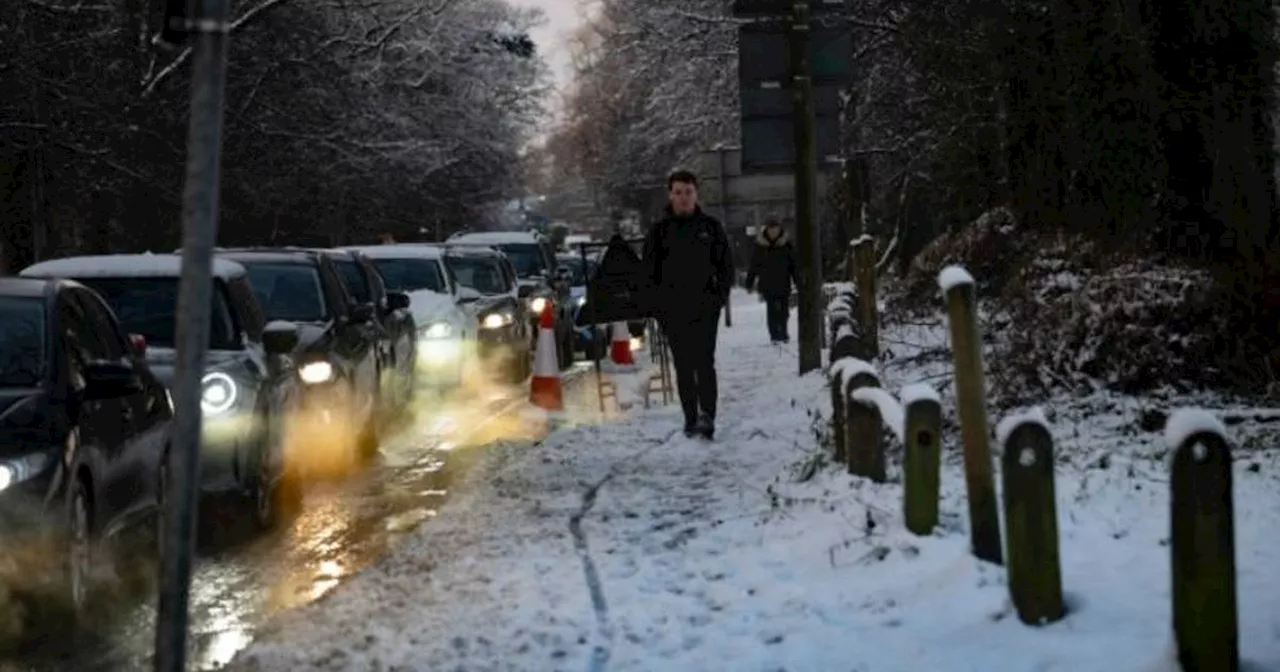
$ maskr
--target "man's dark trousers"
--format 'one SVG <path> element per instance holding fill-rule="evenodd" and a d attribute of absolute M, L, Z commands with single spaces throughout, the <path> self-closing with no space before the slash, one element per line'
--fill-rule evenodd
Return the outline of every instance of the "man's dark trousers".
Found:
<path fill-rule="evenodd" d="M 772 341 L 776 342 L 789 340 L 788 331 L 788 323 L 790 304 L 789 297 L 783 296 L 765 296 L 766 306 L 766 318 L 768 330 Z"/>
<path fill-rule="evenodd" d="M 691 315 L 674 316 L 665 320 L 663 327 L 671 347 L 676 375 L 677 389 L 685 418 L 686 427 L 694 427 L 700 411 L 714 420 L 717 409 L 718 385 L 715 367 L 715 355 L 720 309 L 709 310 L 705 309 Z"/>

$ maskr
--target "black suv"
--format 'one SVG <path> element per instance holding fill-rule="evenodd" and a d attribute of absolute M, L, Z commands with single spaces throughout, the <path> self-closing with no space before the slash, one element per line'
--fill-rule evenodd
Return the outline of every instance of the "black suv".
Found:
<path fill-rule="evenodd" d="M 531 348 L 536 344 L 537 330 L 541 314 L 549 301 L 554 312 L 559 365 L 563 369 L 573 365 L 575 357 L 573 316 L 574 312 L 568 284 L 558 273 L 558 264 L 553 247 L 546 238 L 536 233 L 505 231 L 457 233 L 446 241 L 449 246 L 476 246 L 493 248 L 505 254 L 516 271 L 520 297 L 528 303 L 531 332 Z"/>
<path fill-rule="evenodd" d="M 384 280 L 374 263 L 362 253 L 349 249 L 321 250 L 331 257 L 339 270 L 348 293 L 356 304 L 371 306 L 373 313 L 373 324 L 378 337 L 379 369 L 382 377 L 380 399 L 384 411 L 390 414 L 398 414 L 406 410 L 413 397 L 416 355 L 417 329 L 410 309 L 410 300 L 407 293 L 388 291 Z"/>
<path fill-rule="evenodd" d="M 375 455 L 379 447 L 380 381 L 374 307 L 353 302 L 343 283 L 340 271 L 329 255 L 314 250 L 293 248 L 242 248 L 216 250 L 217 257 L 237 262 L 246 268 L 250 284 L 268 319 L 295 323 L 299 329 L 299 340 L 294 357 L 303 386 L 303 427 L 315 446 L 330 446 L 329 441 L 338 440 L 340 450 L 353 443 L 359 458 Z"/>
<path fill-rule="evenodd" d="M 78 283 L 64 280 L 0 278 L 0 562 L 14 563 L 36 575 L 53 560 L 69 591 L 70 602 L 80 611 L 94 594 L 92 583 L 106 542 L 126 528 L 148 521 L 163 499 L 162 467 L 169 443 L 173 409 L 165 389 L 140 357 L 141 342 L 126 335 L 100 297 Z M 54 548 L 46 545 L 48 529 L 58 530 Z"/>
<path fill-rule="evenodd" d="M 299 402 L 300 384 L 289 356 L 299 339 L 297 326 L 282 321 L 266 325 L 261 308 L 250 287 L 245 268 L 233 262 L 215 258 L 213 266 L 213 298 L 207 360 L 202 382 L 203 433 L 201 463 L 202 493 L 242 493 L 252 507 L 255 523 L 264 528 L 274 525 L 282 509 L 296 507 L 301 495 L 298 476 L 287 472 L 294 462 L 287 453 L 286 427 Z M 109 305 L 125 330 L 136 335 L 145 346 L 147 364 L 167 386 L 173 383 L 177 308 L 182 259 L 176 255 L 124 255 L 70 257 L 39 263 L 22 271 L 24 277 L 71 278 L 96 291 Z"/>
<path fill-rule="evenodd" d="M 527 378 L 531 371 L 531 347 L 529 310 L 525 301 L 520 298 L 516 272 L 505 254 L 492 248 L 463 246 L 447 246 L 444 257 L 448 271 L 459 285 L 473 289 L 483 297 L 476 302 L 475 309 L 479 326 L 478 339 L 480 357 L 487 364 L 498 369 L 509 381 L 519 383 Z"/>

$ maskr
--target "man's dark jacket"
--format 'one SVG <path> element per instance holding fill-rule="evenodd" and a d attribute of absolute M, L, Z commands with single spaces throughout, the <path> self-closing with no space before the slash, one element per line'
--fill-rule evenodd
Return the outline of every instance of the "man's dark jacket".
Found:
<path fill-rule="evenodd" d="M 645 239 L 642 259 L 650 270 L 652 283 L 651 312 L 660 319 L 681 316 L 693 316 L 718 309 L 725 305 L 734 280 L 734 271 L 728 238 L 721 223 L 698 208 L 690 215 L 675 215 L 668 205 L 664 217 L 652 225 Z"/>
<path fill-rule="evenodd" d="M 791 294 L 793 281 L 797 279 L 793 249 L 786 231 L 780 228 L 773 234 L 766 228 L 761 230 L 757 238 L 750 267 L 745 284 L 749 288 L 758 280 L 758 292 L 766 298 L 788 298 Z"/>

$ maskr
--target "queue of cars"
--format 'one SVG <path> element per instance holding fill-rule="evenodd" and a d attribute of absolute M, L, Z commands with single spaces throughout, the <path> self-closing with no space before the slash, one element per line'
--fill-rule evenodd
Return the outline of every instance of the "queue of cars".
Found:
<path fill-rule="evenodd" d="M 236 248 L 215 250 L 209 348 L 202 383 L 201 495 L 231 495 L 243 503 L 245 514 L 261 529 L 273 527 L 301 502 L 311 444 L 289 440 L 291 428 L 300 422 L 321 429 L 321 435 L 347 436 L 344 447 L 356 460 L 375 455 L 385 423 L 406 410 L 420 389 L 456 387 L 472 362 L 489 375 L 514 383 L 527 379 L 538 317 L 545 308 L 570 317 L 557 319 L 563 367 L 574 361 L 570 290 L 548 245 L 531 234 L 508 234 L 493 240 L 473 234 L 442 244 L 398 244 L 321 250 L 297 248 Z M 0 278 L 0 536 L 56 528 L 71 602 L 81 608 L 92 594 L 93 565 L 118 533 L 163 515 L 174 408 L 167 387 L 173 381 L 181 258 L 177 253 L 73 257 L 37 263 L 13 278 Z"/>

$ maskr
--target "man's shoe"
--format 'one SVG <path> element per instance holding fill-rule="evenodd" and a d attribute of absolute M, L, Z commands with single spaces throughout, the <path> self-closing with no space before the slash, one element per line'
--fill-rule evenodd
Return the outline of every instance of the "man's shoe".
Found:
<path fill-rule="evenodd" d="M 710 415 L 703 414 L 699 419 L 694 428 L 696 433 L 709 440 L 713 438 L 715 430 L 714 420 Z"/>
<path fill-rule="evenodd" d="M 699 434 L 696 422 L 691 423 L 687 421 L 684 426 L 683 433 L 686 438 L 693 438 Z"/>

